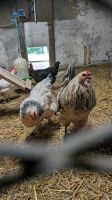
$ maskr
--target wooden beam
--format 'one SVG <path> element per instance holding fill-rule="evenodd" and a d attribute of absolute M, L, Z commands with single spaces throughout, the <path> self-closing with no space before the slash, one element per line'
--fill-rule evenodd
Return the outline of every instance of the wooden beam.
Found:
<path fill-rule="evenodd" d="M 51 0 L 51 12 L 50 10 L 51 14 L 51 18 L 50 22 L 48 22 L 49 37 L 49 52 L 50 64 L 51 66 L 54 65 L 55 61 L 56 63 L 55 52 L 55 43 L 54 28 L 54 0 Z"/>
<path fill-rule="evenodd" d="M 88 45 L 88 64 L 91 64 L 91 45 Z"/>
<path fill-rule="evenodd" d="M 88 64 L 87 63 L 87 46 L 84 46 L 84 65 Z"/>
<path fill-rule="evenodd" d="M 28 60 L 27 52 L 25 39 L 24 26 L 24 21 L 22 20 L 19 21 L 19 26 L 20 30 L 19 35 L 20 46 L 21 54 L 24 59 Z"/>
<path fill-rule="evenodd" d="M 19 79 L 19 78 L 13 75 L 9 72 L 8 71 L 3 69 L 3 68 L 0 67 L 0 77 L 15 85 L 23 90 L 28 91 L 30 92 L 32 87 L 32 83 L 31 85 L 32 82 L 29 80 L 24 81 Z"/>

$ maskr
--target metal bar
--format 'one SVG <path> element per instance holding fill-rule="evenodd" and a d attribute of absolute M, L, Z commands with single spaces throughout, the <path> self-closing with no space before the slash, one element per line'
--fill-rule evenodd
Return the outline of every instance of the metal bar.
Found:
<path fill-rule="evenodd" d="M 50 63 L 51 66 L 54 65 L 55 61 L 56 63 L 55 52 L 55 43 L 54 28 L 54 2 L 55 1 L 51 0 L 51 20 L 52 21 L 48 22 L 49 38 L 49 49 Z"/>
<path fill-rule="evenodd" d="M 34 10 L 34 19 L 35 23 L 37 23 L 37 19 L 36 8 L 36 2 L 37 1 L 33 0 Z"/>

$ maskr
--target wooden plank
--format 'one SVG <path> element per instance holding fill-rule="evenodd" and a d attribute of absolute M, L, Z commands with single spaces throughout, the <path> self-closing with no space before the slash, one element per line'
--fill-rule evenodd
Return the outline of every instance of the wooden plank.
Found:
<path fill-rule="evenodd" d="M 27 91 L 31 91 L 32 84 L 30 83 L 33 83 L 29 80 L 24 81 L 19 79 L 19 78 L 13 75 L 9 72 L 8 71 L 3 69 L 4 68 L 0 68 L 0 77 L 15 85 L 23 90 Z"/>

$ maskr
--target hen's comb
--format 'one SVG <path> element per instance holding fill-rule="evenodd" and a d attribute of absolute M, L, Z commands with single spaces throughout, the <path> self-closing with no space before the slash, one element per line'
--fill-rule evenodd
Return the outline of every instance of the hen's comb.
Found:
<path fill-rule="evenodd" d="M 85 72 L 87 76 L 90 76 L 94 74 L 94 72 L 88 71 Z"/>
<path fill-rule="evenodd" d="M 11 70 L 12 71 L 13 70 L 17 70 L 15 66 L 13 66 Z"/>

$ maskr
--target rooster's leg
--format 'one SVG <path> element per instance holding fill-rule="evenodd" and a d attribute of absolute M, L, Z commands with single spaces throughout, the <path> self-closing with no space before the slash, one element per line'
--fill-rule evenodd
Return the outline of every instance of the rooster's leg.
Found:
<path fill-rule="evenodd" d="M 68 138 L 67 131 L 68 124 L 66 125 L 65 126 L 65 134 L 63 140 L 64 141 L 66 141 L 67 136 Z"/>
<path fill-rule="evenodd" d="M 4 105 L 5 104 L 7 103 L 6 96 L 4 96 L 3 101 Z"/>
<path fill-rule="evenodd" d="M 67 129 L 68 125 L 65 125 L 65 135 L 67 135 Z"/>
<path fill-rule="evenodd" d="M 66 125 L 65 123 L 65 133 L 64 137 L 65 137 L 69 134 L 67 134 L 67 129 L 70 124 L 70 123 L 69 121 Z"/>
<path fill-rule="evenodd" d="M 53 121 L 50 117 L 48 120 L 48 125 L 52 125 Z"/>

